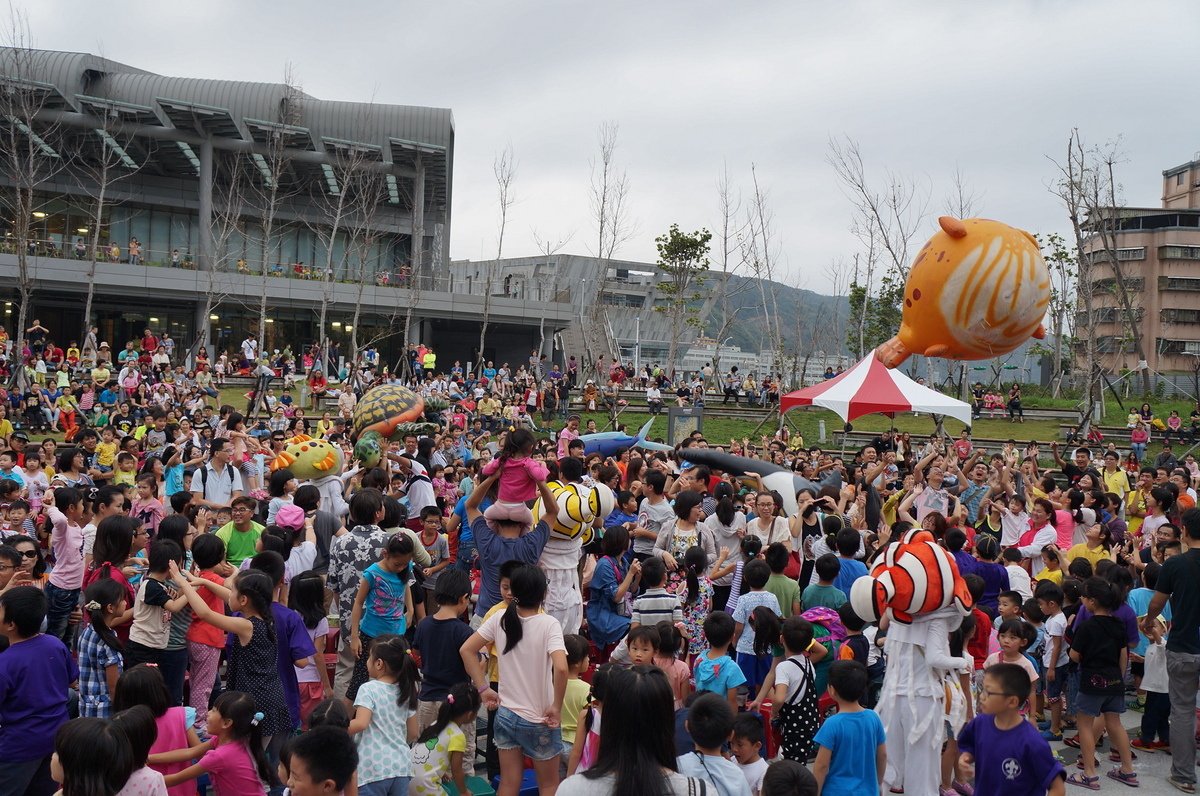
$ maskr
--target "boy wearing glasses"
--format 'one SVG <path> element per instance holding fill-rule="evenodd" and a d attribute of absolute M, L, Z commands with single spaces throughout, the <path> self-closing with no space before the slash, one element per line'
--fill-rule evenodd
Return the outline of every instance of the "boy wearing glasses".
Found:
<path fill-rule="evenodd" d="M 221 527 L 215 534 L 226 544 L 227 561 L 236 568 L 241 566 L 242 561 L 257 554 L 256 544 L 264 529 L 262 525 L 254 521 L 254 515 L 257 508 L 257 501 L 253 498 L 241 496 L 233 499 L 231 508 L 232 520 Z"/>
<path fill-rule="evenodd" d="M 980 699 L 980 714 L 964 727 L 959 737 L 960 761 L 965 769 L 974 766 L 975 790 L 981 796 L 1003 793 L 1012 796 L 1049 794 L 1055 796 L 1065 793 L 1065 771 L 1061 763 L 1055 759 L 1049 745 L 1033 724 L 1025 720 L 1019 711 L 1033 686 L 1026 670 L 1016 664 L 1000 663 L 985 670 Z"/>

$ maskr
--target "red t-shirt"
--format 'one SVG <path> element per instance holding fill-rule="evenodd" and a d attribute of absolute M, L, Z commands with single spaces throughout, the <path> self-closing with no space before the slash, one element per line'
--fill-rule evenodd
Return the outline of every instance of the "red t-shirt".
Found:
<path fill-rule="evenodd" d="M 186 636 L 188 641 L 192 641 L 212 647 L 224 648 L 226 639 L 224 632 L 207 622 L 194 615 Z M 210 609 L 221 614 L 225 614 L 225 604 L 221 597 L 209 589 L 202 587 L 195 590 Z M 224 585 L 224 579 L 214 573 L 208 572 L 201 572 L 199 577 L 219 585 Z"/>
<path fill-rule="evenodd" d="M 984 612 L 977 607 L 971 610 L 975 620 L 975 632 L 967 646 L 968 653 L 973 657 L 975 670 L 983 669 L 984 662 L 988 655 L 989 642 L 992 625 L 992 619 Z"/>

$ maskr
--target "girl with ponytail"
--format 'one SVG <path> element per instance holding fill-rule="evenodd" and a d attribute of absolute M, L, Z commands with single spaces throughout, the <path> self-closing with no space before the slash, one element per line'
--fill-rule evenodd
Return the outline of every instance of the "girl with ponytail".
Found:
<path fill-rule="evenodd" d="M 415 796 L 443 796 L 442 781 L 448 779 L 454 782 L 460 794 L 468 793 L 463 765 L 466 736 L 462 728 L 471 726 L 475 722 L 481 703 L 478 691 L 468 683 L 461 683 L 451 688 L 446 699 L 440 706 L 436 720 L 420 734 L 412 748 L 414 774 L 409 793 Z"/>
<path fill-rule="evenodd" d="M 277 781 L 264 752 L 264 723 L 266 719 L 251 695 L 237 691 L 226 691 L 218 697 L 208 712 L 207 725 L 212 737 L 213 747 L 204 753 L 199 762 L 165 778 L 168 789 L 193 780 L 204 774 L 209 774 L 217 793 L 239 796 L 264 796 Z"/>
<path fill-rule="evenodd" d="M 196 617 L 236 637 L 236 642 L 229 648 L 228 671 L 228 688 L 233 691 L 243 691 L 250 695 L 264 716 L 257 731 L 267 739 L 279 733 L 290 733 L 293 729 L 289 708 L 285 700 L 278 665 L 276 633 L 271 605 L 275 584 L 266 573 L 256 570 L 240 571 L 226 583 L 230 586 L 229 608 L 242 616 L 227 616 L 214 611 L 195 589 L 200 579 L 190 573 L 181 573 L 173 562 L 170 569 L 173 581 L 187 597 Z M 208 729 L 213 732 L 211 723 Z"/>
<path fill-rule="evenodd" d="M 123 645 L 111 627 L 123 619 L 127 606 L 125 589 L 119 582 L 109 579 L 101 579 L 91 584 L 84 592 L 84 610 L 87 620 L 80 636 L 78 652 L 80 699 L 80 716 L 104 718 L 109 717 L 111 698 L 123 670 Z"/>
<path fill-rule="evenodd" d="M 686 551 L 684 558 L 687 585 L 682 608 L 683 615 L 684 633 L 688 640 L 688 653 L 689 663 L 695 657 L 707 651 L 709 647 L 702 631 L 704 621 L 712 610 L 714 595 L 714 586 L 708 572 L 708 557 L 704 549 L 698 546 L 693 546 Z"/>
<path fill-rule="evenodd" d="M 464 665 L 489 709 L 497 709 L 494 735 L 501 766 L 500 792 L 512 793 L 519 789 L 525 755 L 532 759 L 540 789 L 545 792 L 554 790 L 559 780 L 559 751 L 561 744 L 561 711 L 567 676 L 566 652 L 561 626 L 552 616 L 539 612 L 547 590 L 547 577 L 537 566 L 525 565 L 516 569 L 509 580 L 513 599 L 504 611 L 489 618 L 459 649 Z M 504 703 L 490 686 L 479 654 L 489 642 L 496 644 Z"/>
<path fill-rule="evenodd" d="M 371 679 L 360 686 L 354 697 L 354 716 L 348 729 L 350 735 L 358 735 L 359 760 L 358 785 L 361 794 L 407 794 L 413 771 L 410 744 L 417 737 L 418 725 L 417 711 L 420 674 L 410 647 L 402 635 L 382 634 L 370 640 L 366 668 Z"/>

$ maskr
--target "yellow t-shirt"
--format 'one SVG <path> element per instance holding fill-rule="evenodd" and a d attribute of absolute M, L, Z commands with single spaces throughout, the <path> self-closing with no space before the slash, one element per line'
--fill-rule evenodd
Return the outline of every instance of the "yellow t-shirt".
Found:
<path fill-rule="evenodd" d="M 14 432 L 14 428 L 9 420 L 6 418 L 1 420 L 0 421 L 0 436 L 6 439 Z"/>
<path fill-rule="evenodd" d="M 127 485 L 132 486 L 136 485 L 137 471 L 116 471 L 113 476 L 112 483 L 116 485 Z"/>
<path fill-rule="evenodd" d="M 118 446 L 116 442 L 108 443 L 100 442 L 96 444 L 97 460 L 97 464 L 103 466 L 112 467 L 114 463 L 116 454 L 118 450 Z"/>
<path fill-rule="evenodd" d="M 566 684 L 561 713 L 561 731 L 563 743 L 573 744 L 575 740 L 579 714 L 588 701 L 590 690 L 589 684 L 581 679 L 575 678 L 569 678 Z"/>
<path fill-rule="evenodd" d="M 1061 569 L 1057 570 L 1051 570 L 1046 568 L 1038 575 L 1037 580 L 1040 581 L 1049 581 L 1061 587 L 1063 577 L 1063 573 Z"/>
<path fill-rule="evenodd" d="M 1066 552 L 1067 560 L 1073 560 L 1077 558 L 1085 558 L 1091 563 L 1094 569 L 1098 562 L 1110 558 L 1110 553 L 1102 547 L 1097 548 L 1094 550 L 1089 549 L 1086 543 L 1080 543 L 1075 545 Z M 1060 582 L 1061 580 L 1061 570 L 1060 572 Z"/>
<path fill-rule="evenodd" d="M 1114 493 L 1123 498 L 1130 491 L 1128 474 L 1123 470 L 1118 468 L 1116 471 L 1110 473 L 1106 470 L 1102 471 L 1101 475 L 1104 482 L 1106 491 Z"/>
<path fill-rule="evenodd" d="M 1126 499 L 1126 512 L 1128 519 L 1127 535 L 1131 538 L 1137 538 L 1140 534 L 1140 529 L 1144 521 L 1144 517 L 1138 516 L 1130 516 L 1130 511 L 1140 511 L 1144 513 L 1146 509 L 1146 505 L 1144 495 L 1140 490 L 1135 489 L 1130 491 Z"/>

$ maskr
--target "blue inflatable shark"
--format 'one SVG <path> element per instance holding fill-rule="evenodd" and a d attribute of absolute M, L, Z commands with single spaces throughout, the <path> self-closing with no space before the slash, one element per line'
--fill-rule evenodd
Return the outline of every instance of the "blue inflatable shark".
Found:
<path fill-rule="evenodd" d="M 585 444 L 585 455 L 598 453 L 605 457 L 613 456 L 620 448 L 633 448 L 638 447 L 651 450 L 673 451 L 673 446 L 647 441 L 646 437 L 653 422 L 653 419 L 643 426 L 635 438 L 621 432 L 606 432 L 584 435 L 579 438 Z"/>

